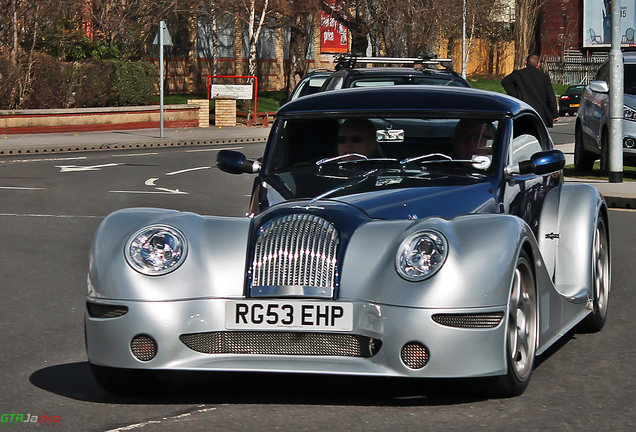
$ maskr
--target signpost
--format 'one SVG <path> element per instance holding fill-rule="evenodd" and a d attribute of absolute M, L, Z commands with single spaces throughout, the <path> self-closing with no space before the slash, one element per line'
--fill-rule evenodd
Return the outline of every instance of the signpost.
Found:
<path fill-rule="evenodd" d="M 172 46 L 172 41 L 164 21 L 160 21 L 158 33 L 153 42 L 154 45 L 159 45 L 160 58 L 159 63 L 160 61 L 160 138 L 164 138 L 164 49 L 164 45 Z"/>
<path fill-rule="evenodd" d="M 621 42 L 622 36 L 620 23 L 621 15 L 620 0 L 612 0 L 612 6 L 611 21 L 612 25 L 611 32 L 611 47 L 609 55 L 610 63 L 610 84 L 609 101 L 610 105 L 609 110 L 609 143 L 608 154 L 609 158 L 608 173 L 609 183 L 622 183 L 623 179 L 623 133 L 622 129 L 623 125 L 623 99 L 624 79 L 623 58 L 621 48 Z"/>

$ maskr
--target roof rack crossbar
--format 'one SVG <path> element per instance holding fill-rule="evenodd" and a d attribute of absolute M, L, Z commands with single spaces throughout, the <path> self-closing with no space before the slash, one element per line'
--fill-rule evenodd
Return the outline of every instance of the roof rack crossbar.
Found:
<path fill-rule="evenodd" d="M 452 68 L 452 58 L 436 58 L 432 56 L 410 57 L 376 57 L 358 56 L 354 54 L 338 54 L 334 60 L 339 66 L 352 67 L 357 63 L 378 64 L 418 64 L 430 66 L 440 65 L 446 68 Z"/>

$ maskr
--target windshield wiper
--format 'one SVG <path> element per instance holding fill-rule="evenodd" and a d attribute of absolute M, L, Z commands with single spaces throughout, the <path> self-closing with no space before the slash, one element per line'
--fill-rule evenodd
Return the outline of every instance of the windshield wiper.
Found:
<path fill-rule="evenodd" d="M 489 168 L 492 162 L 488 156 L 480 155 L 475 155 L 470 159 L 454 159 L 447 155 L 440 153 L 432 153 L 411 158 L 404 159 L 400 161 L 400 164 L 404 166 L 410 163 L 417 162 L 421 164 L 446 163 L 468 163 L 472 164 L 473 168 L 485 170 L 485 169 Z"/>
<path fill-rule="evenodd" d="M 397 159 L 391 158 L 379 157 L 381 158 L 369 158 L 364 155 L 356 153 L 350 153 L 348 154 L 341 155 L 333 157 L 324 158 L 316 162 L 316 166 L 321 166 L 325 164 L 333 163 L 335 162 L 341 164 L 351 163 L 366 162 L 397 162 Z"/>

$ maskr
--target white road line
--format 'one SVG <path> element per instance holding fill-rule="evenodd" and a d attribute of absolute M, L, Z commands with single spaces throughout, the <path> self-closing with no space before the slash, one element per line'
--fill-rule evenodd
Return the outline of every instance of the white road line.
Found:
<path fill-rule="evenodd" d="M 134 191 L 116 190 L 108 191 L 111 193 L 116 193 L 137 194 L 188 194 L 187 192 L 183 192 L 178 190 L 179 189 L 173 190 L 162 188 L 157 188 L 156 187 L 157 191 Z"/>
<path fill-rule="evenodd" d="M 156 153 L 147 153 L 129 154 L 125 154 L 113 155 L 110 157 L 128 157 L 143 156 L 154 155 L 158 155 L 158 153 L 154 152 Z"/>
<path fill-rule="evenodd" d="M 185 151 L 187 152 L 208 152 L 224 150 L 236 150 L 245 148 L 241 146 L 239 147 L 219 148 L 204 149 L 190 150 Z"/>
<path fill-rule="evenodd" d="M 213 167 L 207 166 L 203 167 L 199 167 L 186 169 L 172 172 L 164 174 L 167 176 L 170 176 L 187 172 L 201 170 L 210 169 Z"/>
<path fill-rule="evenodd" d="M 4 186 L 0 186 L 0 189 L 11 190 L 45 190 L 45 188 L 35 187 L 18 187 Z"/>
<path fill-rule="evenodd" d="M 104 216 L 79 215 L 62 215 L 40 214 L 28 214 L 6 213 L 0 213 L 0 217 L 27 217 L 50 218 L 79 218 L 100 219 L 104 219 Z"/>
<path fill-rule="evenodd" d="M 169 417 L 164 417 L 160 420 L 150 420 L 133 424 L 127 426 L 123 426 L 115 429 L 111 429 L 104 432 L 124 432 L 143 428 L 150 425 L 157 424 L 168 421 L 175 421 L 182 420 L 197 414 L 203 414 L 215 411 L 218 408 L 214 407 L 215 408 L 205 408 L 199 409 L 189 413 L 186 413 Z M 225 406 L 226 404 L 222 404 Z"/>
<path fill-rule="evenodd" d="M 85 160 L 88 158 L 86 157 L 73 157 L 69 158 L 58 158 L 36 159 L 30 159 L 10 160 L 6 161 L 4 160 L 0 160 L 0 164 L 16 163 L 37 162 L 52 162 L 72 160 Z"/>
<path fill-rule="evenodd" d="M 108 163 L 110 164 L 105 164 L 89 166 L 78 166 L 76 165 L 58 166 L 55 167 L 60 168 L 60 172 L 64 173 L 65 172 L 74 172 L 95 171 L 103 169 L 101 168 L 123 165 L 122 163 Z"/>
<path fill-rule="evenodd" d="M 157 178 L 150 178 L 145 181 L 145 185 L 150 186 L 155 186 L 155 182 L 159 179 Z"/>

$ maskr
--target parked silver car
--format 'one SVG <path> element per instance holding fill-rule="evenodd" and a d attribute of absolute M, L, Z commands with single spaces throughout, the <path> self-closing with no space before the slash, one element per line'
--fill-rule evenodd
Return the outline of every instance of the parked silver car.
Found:
<path fill-rule="evenodd" d="M 601 66 L 594 80 L 586 88 L 583 94 L 577 117 L 575 129 L 575 146 L 574 163 L 576 169 L 586 171 L 592 169 L 595 160 L 600 159 L 600 167 L 603 172 L 607 172 L 609 161 L 608 155 L 609 133 L 609 93 L 611 89 L 609 83 L 609 76 L 610 70 L 609 61 Z M 623 126 L 623 156 L 626 164 L 636 163 L 636 52 L 625 52 L 624 57 L 624 89 Z"/>

